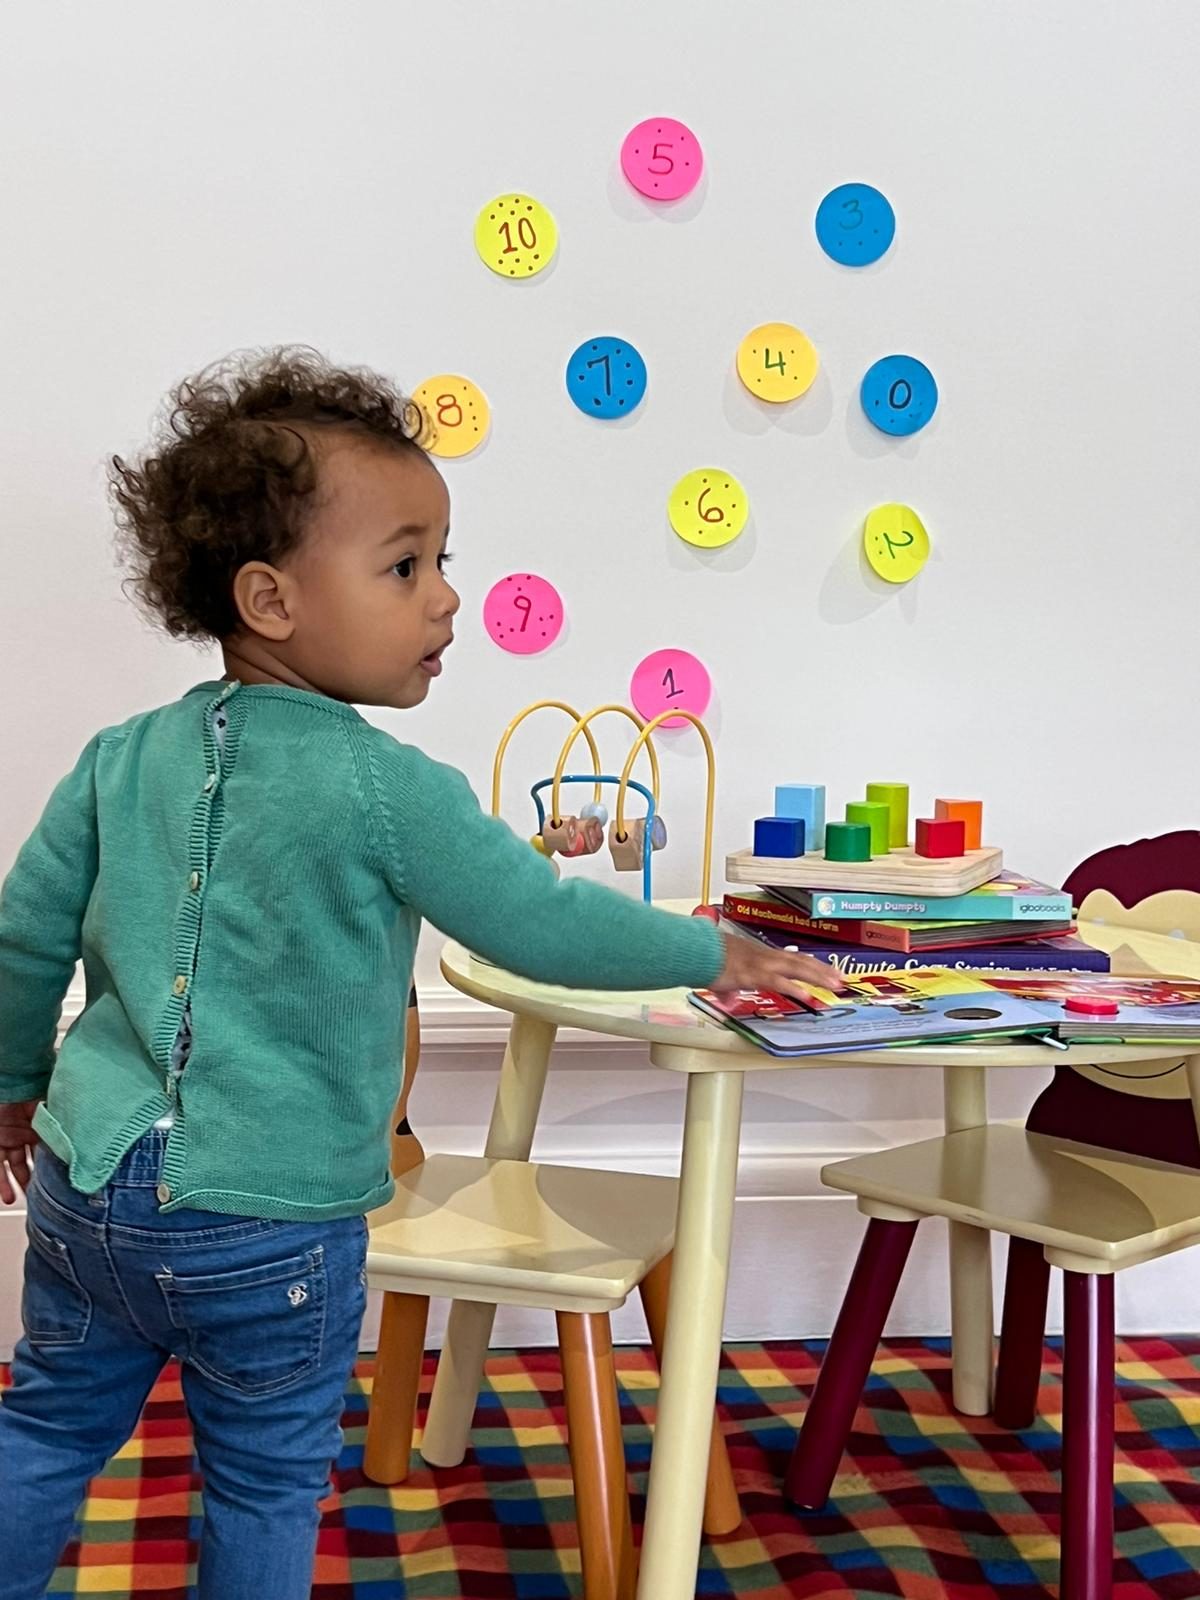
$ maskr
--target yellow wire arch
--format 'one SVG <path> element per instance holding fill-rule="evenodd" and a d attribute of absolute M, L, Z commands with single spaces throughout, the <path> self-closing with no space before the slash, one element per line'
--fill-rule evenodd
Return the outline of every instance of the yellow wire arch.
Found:
<path fill-rule="evenodd" d="M 561 821 L 561 781 L 571 749 L 582 731 L 594 751 L 590 726 L 591 721 L 602 714 L 617 713 L 629 719 L 639 731 L 639 742 L 635 749 L 645 742 L 650 761 L 652 778 L 651 787 L 656 810 L 659 802 L 660 776 L 657 754 L 652 743 L 643 739 L 644 724 L 628 707 L 614 703 L 609 703 L 594 708 L 577 721 L 562 748 L 554 774 L 551 798 L 550 821 L 556 825 Z M 595 799 L 599 800 L 599 787 L 597 786 Z M 600 771 L 596 765 L 593 770 Z"/>
<path fill-rule="evenodd" d="M 618 790 L 615 822 L 617 838 L 625 838 L 624 803 L 630 776 L 639 750 L 644 742 L 652 753 L 650 735 L 670 718 L 682 717 L 694 726 L 700 734 L 705 748 L 707 768 L 705 821 L 700 904 L 708 904 L 710 888 L 712 844 L 715 802 L 715 757 L 710 736 L 702 721 L 690 712 L 680 709 L 672 709 L 664 712 L 642 727 L 630 751 L 621 775 Z M 657 789 L 656 785 L 655 802 L 657 809 Z"/>
<path fill-rule="evenodd" d="M 572 740 L 586 719 L 581 720 L 580 713 L 572 706 L 559 700 L 545 699 L 531 704 L 522 710 L 508 725 L 497 748 L 493 765 L 491 804 L 492 815 L 499 818 L 502 768 L 505 753 L 513 735 L 523 721 L 537 711 L 544 709 L 561 710 L 569 716 L 575 725 Z M 583 727 L 592 758 L 593 772 L 599 775 L 601 771 L 599 752 L 594 738 L 589 728 Z M 594 799 L 598 802 L 601 797 L 601 787 L 598 782 L 594 788 Z"/>

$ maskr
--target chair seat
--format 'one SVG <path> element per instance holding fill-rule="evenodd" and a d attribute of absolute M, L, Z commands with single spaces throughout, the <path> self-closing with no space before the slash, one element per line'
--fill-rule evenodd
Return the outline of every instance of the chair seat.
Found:
<path fill-rule="evenodd" d="M 858 1195 L 864 1212 L 883 1205 L 923 1216 L 934 1215 L 1039 1242 L 1053 1263 L 1084 1271 L 1112 1271 L 1200 1241 L 1200 1171 L 994 1123 L 832 1164 L 821 1172 L 825 1184 Z M 1181 1104 L 1180 1115 L 1190 1115 L 1190 1107 Z"/>
<path fill-rule="evenodd" d="M 394 1199 L 369 1217 L 368 1281 L 374 1289 L 577 1312 L 609 1312 L 619 1307 L 655 1264 L 672 1251 L 678 1183 L 669 1178 L 453 1155 L 436 1155 L 398 1179 Z"/>

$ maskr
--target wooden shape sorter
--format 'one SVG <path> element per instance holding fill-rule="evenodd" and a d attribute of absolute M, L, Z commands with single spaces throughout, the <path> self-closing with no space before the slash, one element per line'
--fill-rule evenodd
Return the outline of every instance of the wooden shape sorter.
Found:
<path fill-rule="evenodd" d="M 825 855 L 814 853 L 792 859 L 755 856 L 750 848 L 735 852 L 726 858 L 726 879 L 732 883 L 801 888 L 858 890 L 871 893 L 935 897 L 965 894 L 998 876 L 1003 869 L 1003 854 L 999 848 L 982 848 L 954 858 L 932 859 L 918 856 L 910 845 L 863 862 L 827 861 Z"/>

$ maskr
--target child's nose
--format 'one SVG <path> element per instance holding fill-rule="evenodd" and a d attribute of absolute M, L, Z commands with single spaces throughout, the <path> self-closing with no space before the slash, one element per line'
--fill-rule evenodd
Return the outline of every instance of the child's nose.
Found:
<path fill-rule="evenodd" d="M 444 577 L 440 580 L 442 593 L 439 597 L 438 615 L 454 616 L 460 608 L 461 598 L 457 592 Z"/>

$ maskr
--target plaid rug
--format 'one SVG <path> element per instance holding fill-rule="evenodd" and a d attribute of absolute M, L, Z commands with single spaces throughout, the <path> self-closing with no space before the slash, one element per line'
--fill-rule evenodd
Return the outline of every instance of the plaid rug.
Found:
<path fill-rule="evenodd" d="M 950 1407 L 947 1341 L 893 1341 L 880 1352 L 830 1509 L 821 1514 L 795 1515 L 780 1499 L 780 1481 L 822 1350 L 817 1343 L 728 1346 L 719 1396 L 746 1521 L 735 1534 L 705 1546 L 696 1595 L 771 1600 L 828 1596 L 902 1596 L 920 1600 L 1037 1600 L 1057 1593 L 1058 1472 L 1061 1454 L 1060 1349 L 1048 1347 L 1039 1421 L 1028 1433 L 1008 1434 L 986 1419 L 962 1419 Z M 360 1470 L 372 1367 L 364 1360 L 347 1395 L 345 1446 L 321 1530 L 313 1600 L 566 1600 L 581 1593 L 562 1399 L 556 1354 L 540 1351 L 493 1357 L 476 1420 L 475 1447 L 461 1468 L 433 1473 L 418 1463 L 407 1483 L 389 1491 L 367 1483 Z M 1200 1594 L 1200 1340 L 1140 1339 L 1121 1343 L 1117 1416 L 1115 1592 L 1119 1600 L 1171 1600 Z M 199 1524 L 198 1490 L 177 1374 L 169 1370 L 153 1393 L 136 1436 L 95 1483 L 50 1593 L 186 1600 Z M 644 1350 L 619 1351 L 622 1411 L 636 1520 L 641 1519 L 657 1376 Z"/>

